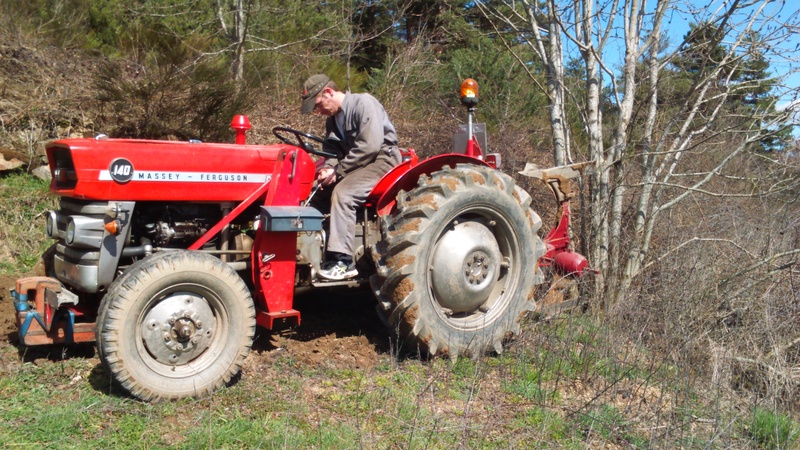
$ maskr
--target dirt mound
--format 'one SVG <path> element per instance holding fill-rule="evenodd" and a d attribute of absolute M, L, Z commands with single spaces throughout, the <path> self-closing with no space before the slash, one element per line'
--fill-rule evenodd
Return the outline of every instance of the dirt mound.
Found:
<path fill-rule="evenodd" d="M 10 292 L 15 286 L 16 278 L 8 276 L 0 276 L 0 337 L 4 341 L 8 342 L 8 335 L 16 331 L 15 316 L 15 311 L 13 303 L 13 299 Z"/>
<path fill-rule="evenodd" d="M 369 291 L 353 289 L 309 294 L 296 298 L 295 307 L 302 312 L 302 323 L 299 327 L 272 332 L 260 329 L 245 368 L 252 370 L 262 364 L 268 365 L 277 358 L 287 358 L 298 363 L 315 367 L 346 368 L 369 368 L 375 366 L 389 349 L 388 332 L 378 318 L 374 310 L 375 301 Z"/>

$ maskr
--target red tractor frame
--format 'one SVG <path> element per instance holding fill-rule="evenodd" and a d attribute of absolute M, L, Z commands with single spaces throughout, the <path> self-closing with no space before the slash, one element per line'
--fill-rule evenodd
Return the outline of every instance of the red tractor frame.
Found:
<path fill-rule="evenodd" d="M 302 314 L 294 308 L 294 293 L 300 289 L 369 285 L 378 300 L 377 310 L 403 344 L 429 354 L 474 355 L 500 350 L 509 335 L 517 332 L 525 314 L 536 309 L 536 286 L 544 281 L 543 266 L 554 266 L 563 275 L 579 276 L 588 271 L 586 258 L 571 250 L 569 234 L 571 183 L 585 163 L 542 170 L 529 166 L 521 174 L 541 179 L 551 188 L 560 207 L 559 221 L 543 240 L 537 234 L 542 222 L 531 208 L 531 197 L 500 170 L 499 154 L 483 154 L 472 132 L 472 105 L 470 109 L 469 135 L 464 152 L 447 153 L 420 160 L 413 150 L 403 150 L 404 160 L 376 185 L 360 213 L 357 228 L 359 278 L 335 282 L 316 279 L 325 246 L 325 216 L 306 204 L 314 189 L 316 162 L 312 155 L 330 156 L 310 143 L 321 139 L 297 130 L 277 127 L 274 132 L 284 143 L 272 145 L 246 145 L 245 132 L 251 127 L 245 115 L 233 119 L 237 144 L 222 144 L 98 138 L 56 140 L 46 146 L 52 176 L 51 191 L 60 197 L 60 209 L 47 212 L 47 234 L 57 242 L 44 256 L 46 276 L 19 279 L 13 292 L 20 342 L 26 345 L 65 344 L 96 341 L 99 357 L 116 381 L 135 396 L 147 400 L 204 395 L 224 385 L 238 372 L 251 347 L 256 324 L 270 330 L 281 324 L 300 324 Z"/>

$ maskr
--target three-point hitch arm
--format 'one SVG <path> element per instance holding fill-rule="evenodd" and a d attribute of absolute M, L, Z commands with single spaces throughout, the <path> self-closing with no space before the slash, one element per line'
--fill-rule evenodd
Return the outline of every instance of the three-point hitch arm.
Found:
<path fill-rule="evenodd" d="M 583 169 L 595 163 L 591 161 L 543 169 L 532 163 L 526 163 L 525 170 L 518 172 L 522 175 L 542 180 L 551 190 L 561 210 L 560 218 L 555 226 L 544 239 L 547 250 L 540 264 L 544 266 L 553 265 L 565 274 L 580 276 L 587 272 L 595 272 L 588 267 L 588 260 L 582 255 L 573 251 L 570 247 L 569 229 L 570 225 L 570 208 L 569 203 L 574 195 L 572 191 L 572 181 L 580 176 Z"/>

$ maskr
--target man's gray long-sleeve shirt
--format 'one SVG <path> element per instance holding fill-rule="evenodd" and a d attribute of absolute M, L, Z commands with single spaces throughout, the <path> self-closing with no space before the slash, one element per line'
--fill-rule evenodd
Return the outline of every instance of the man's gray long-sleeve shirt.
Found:
<path fill-rule="evenodd" d="M 338 162 L 332 158 L 326 159 L 326 165 L 335 168 L 337 175 L 343 177 L 355 170 L 373 162 L 381 156 L 392 159 L 397 156 L 390 153 L 395 151 L 398 143 L 395 129 L 381 103 L 371 95 L 366 93 L 358 94 L 352 94 L 348 92 L 342 102 L 340 114 L 343 115 L 342 125 L 343 131 L 338 128 L 335 115 L 326 119 L 326 138 L 328 150 L 334 147 L 338 148 L 335 152 L 344 155 Z"/>

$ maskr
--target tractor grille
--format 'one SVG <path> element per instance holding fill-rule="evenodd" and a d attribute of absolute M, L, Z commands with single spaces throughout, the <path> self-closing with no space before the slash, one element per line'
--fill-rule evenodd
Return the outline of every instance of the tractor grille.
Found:
<path fill-rule="evenodd" d="M 96 202 L 84 201 L 68 198 L 62 198 L 60 202 L 60 209 L 57 215 L 57 241 L 54 265 L 57 278 L 63 282 L 81 291 L 93 293 L 97 291 L 100 256 L 100 244 L 102 237 L 102 230 L 79 230 L 80 233 L 97 235 L 97 246 L 77 245 L 70 246 L 66 242 L 66 229 L 71 217 L 78 216 L 102 221 L 106 213 L 108 202 Z"/>
<path fill-rule="evenodd" d="M 56 148 L 52 153 L 53 178 L 57 189 L 67 190 L 76 188 L 77 183 L 77 175 L 69 148 Z"/>

